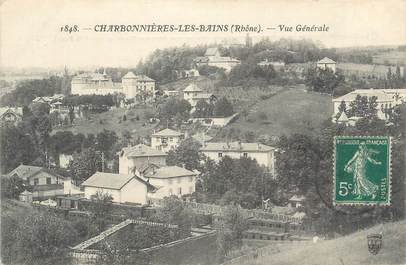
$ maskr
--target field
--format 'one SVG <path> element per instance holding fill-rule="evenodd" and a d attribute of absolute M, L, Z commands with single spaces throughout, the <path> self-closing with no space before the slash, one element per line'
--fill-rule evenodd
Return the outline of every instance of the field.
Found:
<path fill-rule="evenodd" d="M 315 244 L 309 244 L 299 247 L 287 250 L 281 249 L 281 252 L 275 254 L 265 255 L 255 260 L 244 261 L 233 263 L 235 265 L 268 265 L 271 260 L 273 265 L 283 265 L 287 264 L 292 265 L 322 265 L 326 264 L 330 265 L 357 264 L 405 264 L 406 260 L 406 220 L 401 222 L 381 224 L 366 230 L 359 232 L 333 240 L 325 241 L 320 241 Z M 367 235 L 374 233 L 382 233 L 383 237 L 383 242 L 381 250 L 376 256 L 369 253 L 367 243 Z"/>
<path fill-rule="evenodd" d="M 330 118 L 333 110 L 331 96 L 306 91 L 304 86 L 299 85 L 293 88 L 288 88 L 277 93 L 268 99 L 260 101 L 251 107 L 247 116 L 241 115 L 239 119 L 234 123 L 229 126 L 242 131 L 253 131 L 258 134 L 266 134 L 279 136 L 283 134 L 301 133 L 318 134 L 321 123 Z"/>
<path fill-rule="evenodd" d="M 75 134 L 79 133 L 86 134 L 96 134 L 103 131 L 104 129 L 116 132 L 117 136 L 121 137 L 124 131 L 129 131 L 132 135 L 143 136 L 151 134 L 156 124 L 149 123 L 145 116 L 145 111 L 149 112 L 153 110 L 146 107 L 142 107 L 128 110 L 120 108 L 112 109 L 109 111 L 97 114 L 90 114 L 90 120 L 82 119 L 76 119 L 73 126 L 67 126 L 59 127 L 53 130 L 53 133 L 60 131 L 70 131 Z M 126 121 L 122 120 L 124 115 L 126 115 Z"/>
<path fill-rule="evenodd" d="M 395 65 L 399 64 L 402 65 L 406 65 L 406 51 L 392 51 L 388 52 L 383 52 L 377 55 L 373 56 L 373 63 L 382 64 L 391 64 Z"/>

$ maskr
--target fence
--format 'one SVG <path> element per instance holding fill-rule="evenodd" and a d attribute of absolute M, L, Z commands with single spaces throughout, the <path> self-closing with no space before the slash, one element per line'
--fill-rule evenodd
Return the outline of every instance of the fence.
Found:
<path fill-rule="evenodd" d="M 293 217 L 288 215 L 277 214 L 269 212 L 265 212 L 260 210 L 250 210 L 241 208 L 242 213 L 246 215 L 246 217 L 251 217 L 261 219 L 266 219 L 283 222 L 297 223 L 298 224 L 302 223 L 302 219 Z M 198 213 L 206 214 L 213 215 L 211 214 L 217 215 L 221 215 L 226 208 L 218 205 L 201 203 L 191 202 L 182 201 L 185 207 L 187 207 L 193 210 Z M 162 204 L 163 200 L 157 199 L 153 201 L 158 205 Z"/>
<path fill-rule="evenodd" d="M 259 257 L 265 257 L 280 252 L 279 247 L 284 247 L 287 245 L 292 245 L 303 246 L 309 244 L 309 241 L 284 241 L 277 244 L 278 245 L 274 244 L 260 248 L 259 248 L 241 256 L 228 260 L 222 263 L 221 265 L 250 265 L 254 264 L 254 261 Z"/>

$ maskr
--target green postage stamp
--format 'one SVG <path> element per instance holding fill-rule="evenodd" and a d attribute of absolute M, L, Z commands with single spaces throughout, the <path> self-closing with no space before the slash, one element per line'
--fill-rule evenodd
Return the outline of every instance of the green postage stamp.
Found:
<path fill-rule="evenodd" d="M 390 137 L 365 136 L 337 136 L 335 140 L 334 183 L 334 196 L 333 200 L 335 205 L 390 205 L 391 181 L 390 177 L 391 171 L 391 141 Z"/>

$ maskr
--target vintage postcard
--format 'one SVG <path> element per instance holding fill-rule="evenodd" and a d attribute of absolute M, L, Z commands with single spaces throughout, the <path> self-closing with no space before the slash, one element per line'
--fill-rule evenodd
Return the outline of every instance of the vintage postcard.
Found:
<path fill-rule="evenodd" d="M 7 265 L 310 265 L 406 264 L 405 176 L 406 170 L 406 0 L 172 0 L 0 0 L 0 164 L 1 196 L 0 263 Z"/>

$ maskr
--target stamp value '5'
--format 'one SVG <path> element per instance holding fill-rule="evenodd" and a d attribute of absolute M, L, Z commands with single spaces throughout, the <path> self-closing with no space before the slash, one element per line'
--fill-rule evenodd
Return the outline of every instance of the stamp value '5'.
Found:
<path fill-rule="evenodd" d="M 337 136 L 334 141 L 335 147 L 334 172 L 334 196 L 333 200 L 335 205 L 390 205 L 391 179 L 390 180 L 391 169 L 391 141 L 390 137 L 364 136 L 365 137 L 355 136 Z"/>

